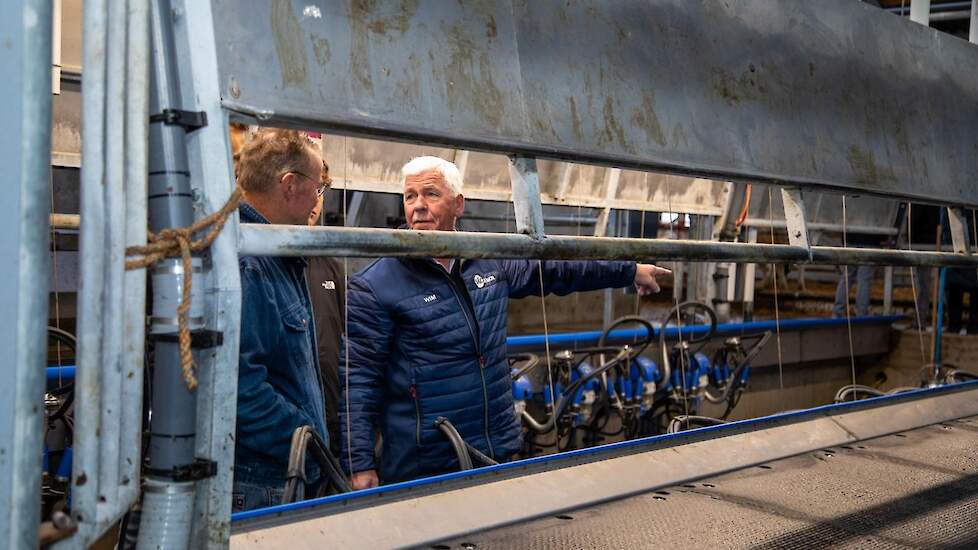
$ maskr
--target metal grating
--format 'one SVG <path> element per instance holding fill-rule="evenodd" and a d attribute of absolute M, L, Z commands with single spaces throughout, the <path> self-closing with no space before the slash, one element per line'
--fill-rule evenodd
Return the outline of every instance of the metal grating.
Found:
<path fill-rule="evenodd" d="M 830 545 L 866 548 L 973 547 L 978 545 L 978 430 L 978 417 L 868 441 L 860 444 L 816 452 L 692 484 L 579 510 L 568 514 L 468 536 L 443 543 L 434 548 L 507 549 L 564 549 L 678 547 L 773 548 L 822 548 Z"/>

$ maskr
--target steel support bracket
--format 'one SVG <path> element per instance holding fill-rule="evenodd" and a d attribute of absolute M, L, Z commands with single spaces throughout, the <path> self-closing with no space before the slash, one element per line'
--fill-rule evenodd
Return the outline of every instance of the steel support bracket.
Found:
<path fill-rule="evenodd" d="M 786 226 L 789 242 L 793 246 L 801 247 L 807 250 L 810 258 L 812 252 L 809 238 L 809 234 L 805 217 L 803 195 L 800 188 L 782 188 L 781 192 L 783 203 Z"/>
<path fill-rule="evenodd" d="M 970 246 L 970 242 L 965 213 L 963 209 L 949 207 L 947 210 L 948 219 L 954 253 L 959 254 L 969 254 Z"/>
<path fill-rule="evenodd" d="M 610 204 L 611 200 L 617 196 L 621 173 L 621 169 L 615 168 L 610 168 L 607 172 L 605 183 L 605 204 Z M 606 205 L 599 214 L 595 228 L 594 237 L 606 237 L 612 208 Z"/>
<path fill-rule="evenodd" d="M 183 127 L 188 134 L 207 125 L 207 117 L 206 112 L 202 111 L 197 112 L 174 109 L 163 109 L 161 113 L 154 114 L 150 116 L 150 123 L 162 123 L 165 125 L 174 125 Z"/>
<path fill-rule="evenodd" d="M 535 158 L 517 155 L 509 157 L 509 171 L 511 179 L 513 200 L 517 231 L 536 239 L 545 237 L 544 225 L 540 192 L 539 177 Z"/>

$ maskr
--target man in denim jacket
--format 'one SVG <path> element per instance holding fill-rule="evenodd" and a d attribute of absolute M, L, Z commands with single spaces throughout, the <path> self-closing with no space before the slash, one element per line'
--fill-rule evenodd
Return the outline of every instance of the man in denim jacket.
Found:
<path fill-rule="evenodd" d="M 292 433 L 295 429 L 308 424 L 326 441 L 324 399 L 316 352 L 315 330 L 309 294 L 304 274 L 306 261 L 301 258 L 243 256 L 239 259 L 242 293 L 236 440 L 232 509 L 238 511 L 278 504 L 284 487 Z M 322 160 L 313 143 L 295 131 L 262 130 L 242 149 L 238 167 L 238 183 L 244 192 L 244 201 L 239 210 L 240 222 L 305 225 L 322 192 Z M 321 475 L 314 463 L 308 465 L 306 473 L 308 483 L 316 483 Z"/>

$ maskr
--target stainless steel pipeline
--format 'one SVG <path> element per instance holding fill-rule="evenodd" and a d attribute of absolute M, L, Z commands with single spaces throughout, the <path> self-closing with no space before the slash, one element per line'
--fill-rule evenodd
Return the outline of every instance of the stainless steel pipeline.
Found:
<path fill-rule="evenodd" d="M 672 261 L 730 261 L 764 263 L 853 264 L 978 267 L 978 257 L 954 254 L 883 249 L 865 249 L 830 247 L 812 247 L 811 252 L 799 246 L 679 240 L 550 236 L 538 239 L 516 234 L 458 232 L 438 232 L 383 229 L 240 224 L 240 255 L 277 256 L 307 256 L 324 255 L 358 257 L 396 256 L 401 257 L 527 258 L 542 259 L 618 259 Z"/>

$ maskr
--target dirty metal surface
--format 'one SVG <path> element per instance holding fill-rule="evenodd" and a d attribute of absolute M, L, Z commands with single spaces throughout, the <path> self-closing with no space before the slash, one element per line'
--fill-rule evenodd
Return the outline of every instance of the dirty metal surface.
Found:
<path fill-rule="evenodd" d="M 900 196 L 928 202 L 978 207 L 978 163 L 978 72 L 961 70 L 978 62 L 978 49 L 967 42 L 852 0 L 786 1 L 642 0 L 621 1 L 505 0 L 406 0 L 376 3 L 358 1 L 212 0 L 223 106 L 252 120 L 490 152 L 519 153 L 553 159 L 736 180 L 785 183 Z"/>
<path fill-rule="evenodd" d="M 794 548 L 822 548 L 828 546 L 891 548 L 976 547 L 978 539 L 978 447 L 978 418 L 973 417 L 804 455 L 653 493 L 440 543 L 432 548 L 533 549 L 649 548 L 653 547 Z"/>
<path fill-rule="evenodd" d="M 685 213 L 718 216 L 723 214 L 730 185 L 719 181 L 629 170 L 621 171 L 620 183 L 610 197 L 607 190 L 609 168 L 541 159 L 537 161 L 540 184 L 540 200 L 544 204 Z M 508 160 L 505 155 L 467 151 L 438 147 L 335 135 L 327 135 L 322 140 L 323 157 L 330 165 L 334 189 L 400 194 L 404 191 L 399 169 L 412 158 L 425 155 L 437 156 L 456 162 L 462 174 L 466 199 L 511 201 L 511 184 L 508 169 Z"/>

